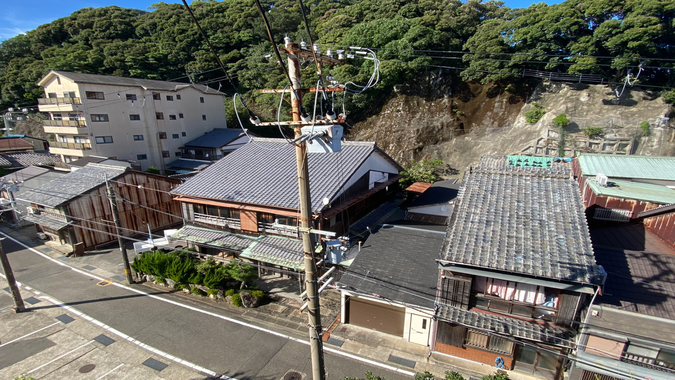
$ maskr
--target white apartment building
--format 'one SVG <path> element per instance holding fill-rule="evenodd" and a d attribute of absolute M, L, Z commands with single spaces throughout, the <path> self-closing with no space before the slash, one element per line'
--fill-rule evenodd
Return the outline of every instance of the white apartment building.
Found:
<path fill-rule="evenodd" d="M 216 128 L 227 128 L 224 106 L 224 94 L 206 86 L 163 81 L 58 71 L 51 71 L 37 84 L 44 87 L 46 97 L 39 100 L 39 111 L 49 113 L 49 119 L 44 121 L 44 132 L 55 134 L 55 142 L 50 143 L 50 152 L 60 156 L 63 162 L 70 162 L 91 155 L 104 156 L 122 160 L 137 161 L 143 170 L 153 166 L 164 172 L 165 165 L 181 155 L 180 146 Z"/>

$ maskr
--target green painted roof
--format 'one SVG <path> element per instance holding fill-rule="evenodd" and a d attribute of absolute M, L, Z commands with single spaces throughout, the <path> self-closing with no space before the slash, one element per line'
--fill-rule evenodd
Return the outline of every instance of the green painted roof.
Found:
<path fill-rule="evenodd" d="M 611 178 L 626 178 L 641 179 L 664 180 L 675 180 L 675 157 L 643 156 L 607 155 L 603 154 L 583 154 L 578 157 L 582 175 L 593 176 L 599 173 L 603 174 Z"/>
<path fill-rule="evenodd" d="M 554 159 L 553 157 L 545 157 L 525 156 L 511 155 L 507 155 L 508 165 L 512 167 L 522 167 L 545 168 L 550 168 L 551 164 Z"/>
<path fill-rule="evenodd" d="M 675 203 L 675 190 L 662 185 L 658 185 L 635 182 L 618 180 L 613 179 L 609 181 L 612 186 L 604 187 L 600 186 L 594 179 L 589 179 L 587 182 L 594 193 L 600 196 L 607 196 L 645 201 L 663 204 Z"/>

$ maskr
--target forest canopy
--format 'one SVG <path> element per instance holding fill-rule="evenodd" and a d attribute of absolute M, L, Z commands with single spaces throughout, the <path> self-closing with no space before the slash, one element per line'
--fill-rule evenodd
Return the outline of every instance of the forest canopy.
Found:
<path fill-rule="evenodd" d="M 534 4 L 528 8 L 510 9 L 501 1 L 417 0 L 317 0 L 304 3 L 313 38 L 323 49 L 347 49 L 351 46 L 370 48 L 379 55 L 381 79 L 376 89 L 350 99 L 351 111 L 367 110 L 372 102 L 385 96 L 395 84 L 411 80 L 427 71 L 443 68 L 453 70 L 465 80 L 505 83 L 519 79 L 526 70 L 575 75 L 593 74 L 607 82 L 622 83 L 628 75 L 639 76 L 639 84 L 675 87 L 675 79 L 672 73 L 675 54 L 675 2 L 667 0 L 569 0 L 558 5 Z M 0 110 L 12 106 L 34 105 L 44 93 L 36 84 L 50 69 L 133 77 L 206 83 L 231 95 L 234 91 L 225 79 L 209 49 L 184 7 L 178 4 L 157 3 L 151 12 L 113 7 L 84 9 L 0 43 Z M 248 100 L 261 106 L 277 102 L 252 91 L 263 88 L 283 88 L 287 82 L 275 59 L 261 18 L 252 0 L 204 1 L 192 1 L 191 8 L 233 78 L 239 93 L 246 94 Z M 263 1 L 277 44 L 281 45 L 286 34 L 294 41 L 308 40 L 297 1 Z M 364 85 L 373 71 L 373 62 L 357 57 L 327 71 L 342 83 L 349 81 Z M 302 65 L 304 83 L 311 87 L 317 80 L 316 70 L 310 61 Z"/>

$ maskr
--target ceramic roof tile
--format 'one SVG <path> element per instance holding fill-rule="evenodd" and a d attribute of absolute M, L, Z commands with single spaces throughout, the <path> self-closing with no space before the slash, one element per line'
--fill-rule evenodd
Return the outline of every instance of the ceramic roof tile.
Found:
<path fill-rule="evenodd" d="M 507 167 L 503 169 L 490 169 L 471 168 L 467 173 L 458 200 L 443 251 L 444 258 L 452 263 L 511 272 L 540 277 L 584 283 L 599 283 L 605 271 L 596 265 L 581 198 L 577 184 L 564 174 L 545 169 Z"/>
<path fill-rule="evenodd" d="M 265 205 L 295 209 L 299 208 L 299 204 L 295 152 L 295 148 L 283 139 L 254 138 L 251 142 L 231 153 L 204 170 L 173 190 L 172 194 L 193 197 L 199 197 L 236 202 Z M 375 142 L 342 142 L 342 151 L 334 153 L 308 153 L 310 185 L 313 212 L 328 207 L 321 202 L 325 197 L 332 201 L 338 192 L 370 155 L 377 151 Z"/>

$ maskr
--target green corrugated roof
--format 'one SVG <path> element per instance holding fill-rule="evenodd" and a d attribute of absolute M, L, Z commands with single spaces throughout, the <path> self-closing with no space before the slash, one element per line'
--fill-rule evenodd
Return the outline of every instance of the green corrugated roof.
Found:
<path fill-rule="evenodd" d="M 507 155 L 508 165 L 512 167 L 522 167 L 545 168 L 550 168 L 553 157 L 541 157 L 527 156 Z"/>
<path fill-rule="evenodd" d="M 609 181 L 612 186 L 604 187 L 600 186 L 594 179 L 589 179 L 587 182 L 596 195 L 608 196 L 653 202 L 663 204 L 675 203 L 675 190 L 669 188 L 665 186 L 627 181 L 615 180 L 613 179 Z"/>
<path fill-rule="evenodd" d="M 603 174 L 609 177 L 622 178 L 663 180 L 675 180 L 675 157 L 641 156 L 609 155 L 599 154 L 583 154 L 578 157 L 581 170 L 583 175 L 593 176 L 599 173 Z"/>

